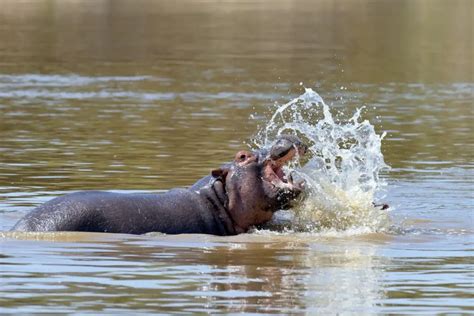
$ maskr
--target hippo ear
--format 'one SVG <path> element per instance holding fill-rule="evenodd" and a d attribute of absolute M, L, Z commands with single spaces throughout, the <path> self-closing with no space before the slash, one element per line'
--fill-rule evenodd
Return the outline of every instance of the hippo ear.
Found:
<path fill-rule="evenodd" d="M 217 178 L 225 179 L 229 171 L 229 169 L 227 168 L 219 168 L 211 171 L 211 173 L 212 177 Z"/>

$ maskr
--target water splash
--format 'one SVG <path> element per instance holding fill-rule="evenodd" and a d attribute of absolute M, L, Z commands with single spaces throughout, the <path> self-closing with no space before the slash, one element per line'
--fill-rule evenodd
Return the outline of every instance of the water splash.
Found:
<path fill-rule="evenodd" d="M 297 230 L 312 231 L 324 229 L 329 230 L 348 230 L 379 231 L 388 227 L 389 222 L 387 212 L 373 206 L 376 193 L 381 192 L 386 183 L 378 176 L 381 171 L 388 168 L 384 161 L 381 151 L 381 142 L 385 134 L 378 135 L 368 120 L 361 120 L 361 109 L 357 110 L 350 119 L 343 119 L 333 116 L 329 108 L 319 94 L 307 87 L 305 93 L 283 105 L 278 106 L 266 125 L 257 134 L 252 141 L 259 148 L 268 147 L 279 134 L 296 134 L 309 145 L 309 151 L 301 165 L 290 165 L 289 168 L 306 181 L 306 198 L 294 209 L 295 215 L 292 220 L 292 229 Z"/>

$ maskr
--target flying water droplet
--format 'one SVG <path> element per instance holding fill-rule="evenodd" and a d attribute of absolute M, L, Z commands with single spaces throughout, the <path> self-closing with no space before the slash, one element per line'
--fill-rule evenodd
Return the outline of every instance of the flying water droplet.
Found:
<path fill-rule="evenodd" d="M 381 192 L 386 184 L 379 176 L 381 171 L 390 169 L 385 163 L 381 148 L 381 142 L 386 133 L 378 135 L 368 120 L 361 119 L 361 112 L 365 107 L 358 108 L 351 118 L 344 120 L 338 113 L 337 120 L 334 119 L 330 108 L 316 91 L 305 87 L 305 93 L 283 105 L 277 105 L 268 122 L 254 137 L 253 142 L 258 148 L 268 148 L 279 134 L 293 134 L 298 136 L 310 147 L 301 165 L 295 164 L 288 168 L 295 171 L 296 176 L 304 179 L 306 183 L 306 197 L 302 203 L 295 207 L 294 228 L 300 230 L 329 229 L 344 230 L 362 227 L 371 231 L 381 231 L 390 224 L 387 212 L 374 207 L 373 203 L 377 193 Z"/>

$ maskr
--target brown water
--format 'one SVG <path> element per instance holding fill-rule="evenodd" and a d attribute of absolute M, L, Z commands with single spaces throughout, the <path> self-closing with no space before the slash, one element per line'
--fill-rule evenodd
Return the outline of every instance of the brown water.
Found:
<path fill-rule="evenodd" d="M 382 150 L 392 170 L 382 176 L 389 182 L 384 200 L 392 205 L 390 231 L 366 234 L 356 228 L 343 232 L 323 230 L 310 233 L 258 231 L 234 237 L 149 235 L 141 236 L 75 233 L 37 234 L 0 233 L 0 313 L 69 313 L 73 314 L 120 313 L 254 313 L 285 314 L 474 313 L 473 258 L 474 215 L 473 154 L 473 3 L 469 1 L 225 1 L 0 1 L 0 229 L 6 231 L 34 206 L 58 195 L 78 190 L 91 189 L 152 192 L 190 184 L 233 156 L 267 122 L 269 107 L 275 102 L 284 103 L 303 92 L 299 82 L 318 91 L 333 108 L 350 112 L 365 104 L 364 118 L 371 120 L 379 133 L 387 131 Z"/>

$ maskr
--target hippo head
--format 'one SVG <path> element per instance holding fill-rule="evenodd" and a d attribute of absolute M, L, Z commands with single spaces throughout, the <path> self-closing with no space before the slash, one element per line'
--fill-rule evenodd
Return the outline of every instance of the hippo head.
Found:
<path fill-rule="evenodd" d="M 247 231 L 249 227 L 267 222 L 271 219 L 274 212 L 281 209 L 289 207 L 289 203 L 301 193 L 303 188 L 303 183 L 294 183 L 291 175 L 285 175 L 282 166 L 298 155 L 304 155 L 307 148 L 299 139 L 293 136 L 280 136 L 268 152 L 259 152 L 239 151 L 231 164 L 212 171 L 212 176 L 218 181 L 222 181 L 227 197 L 226 209 L 233 222 L 235 230 L 239 233 Z"/>

